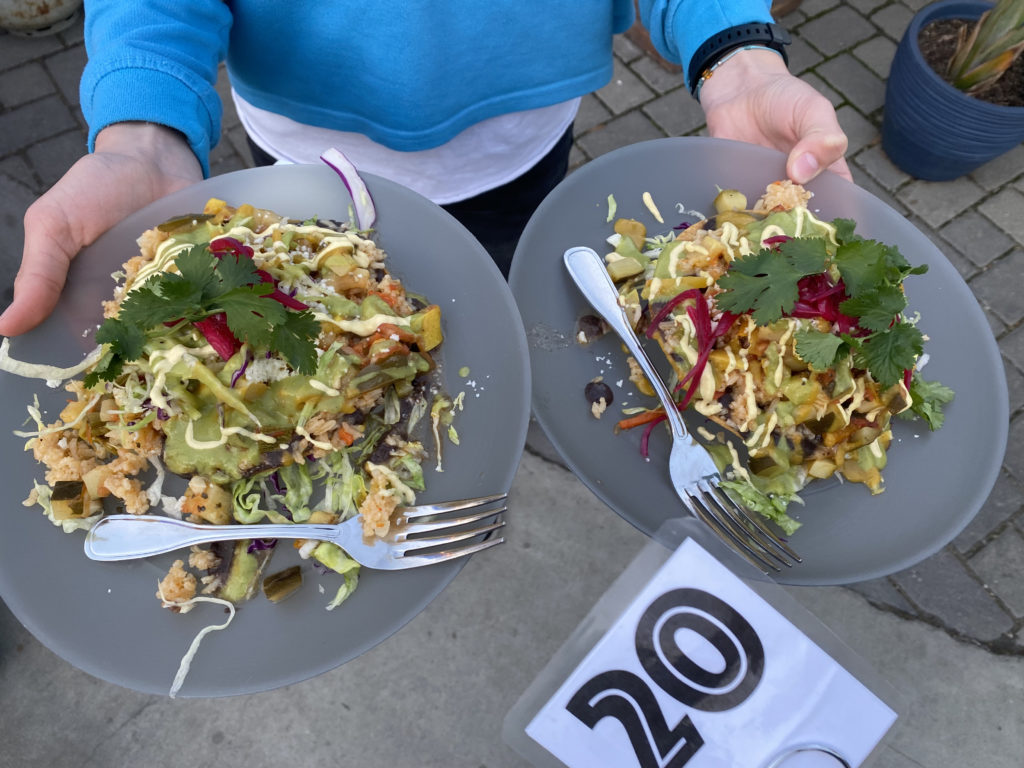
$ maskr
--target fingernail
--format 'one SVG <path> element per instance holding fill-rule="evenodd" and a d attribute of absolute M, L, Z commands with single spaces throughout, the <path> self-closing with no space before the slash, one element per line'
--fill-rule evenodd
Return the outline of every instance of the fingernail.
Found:
<path fill-rule="evenodd" d="M 794 181 L 801 184 L 808 182 L 818 174 L 820 167 L 816 158 L 810 153 L 805 153 L 798 157 L 794 165 Z"/>

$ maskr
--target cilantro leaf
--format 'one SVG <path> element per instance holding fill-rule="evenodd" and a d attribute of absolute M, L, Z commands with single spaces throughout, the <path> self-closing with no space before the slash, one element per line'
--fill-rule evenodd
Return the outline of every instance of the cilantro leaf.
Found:
<path fill-rule="evenodd" d="M 932 431 L 937 430 L 943 426 L 944 418 L 943 407 L 953 401 L 955 394 L 952 389 L 938 382 L 931 382 L 923 379 L 916 372 L 911 381 L 910 392 L 912 400 L 910 412 L 919 416 L 926 421 Z"/>
<path fill-rule="evenodd" d="M 798 281 L 803 277 L 823 272 L 827 257 L 824 240 L 819 238 L 790 239 L 775 250 L 766 248 L 747 257 L 733 261 L 728 272 L 716 282 L 724 291 L 716 297 L 717 307 L 739 314 L 750 311 L 758 325 L 768 325 L 791 311 L 799 295 Z"/>
<path fill-rule="evenodd" d="M 228 326 L 237 337 L 255 346 L 265 346 L 271 343 L 273 325 L 284 322 L 288 314 L 286 309 L 276 301 L 263 299 L 263 294 L 274 290 L 270 284 L 262 284 L 258 286 L 236 288 L 218 297 L 215 303 L 216 308 L 225 313 Z"/>
<path fill-rule="evenodd" d="M 94 368 L 83 377 L 83 383 L 86 388 L 90 388 L 96 384 L 101 380 L 112 381 L 117 378 L 123 368 L 125 360 L 119 356 L 109 351 L 98 362 Z"/>
<path fill-rule="evenodd" d="M 860 352 L 871 374 L 882 386 L 887 388 L 895 384 L 902 378 L 904 370 L 913 368 L 917 358 L 923 351 L 923 335 L 916 327 L 907 323 L 898 323 L 891 328 L 874 334 L 861 341 Z"/>
<path fill-rule="evenodd" d="M 285 320 L 274 326 L 272 333 L 272 342 L 294 369 L 303 374 L 311 375 L 316 371 L 317 359 L 315 348 L 311 341 L 319 335 L 320 326 L 309 310 L 300 312 L 287 312 Z"/>
<path fill-rule="evenodd" d="M 110 351 L 115 355 L 125 360 L 133 360 L 142 355 L 144 342 L 144 332 L 137 326 L 128 324 L 116 318 L 110 318 L 101 325 L 95 336 L 97 343 L 110 344 Z"/>
<path fill-rule="evenodd" d="M 156 291 L 152 284 L 157 278 L 151 278 L 146 284 L 129 292 L 122 301 L 118 317 L 123 323 L 145 329 L 178 319 L 194 304 L 184 292 L 176 296 L 166 297 Z"/>
<path fill-rule="evenodd" d="M 175 259 L 177 273 L 159 272 L 148 278 L 145 283 L 129 292 L 122 301 L 117 318 L 109 318 L 100 326 L 96 340 L 109 345 L 107 353 L 86 377 L 87 387 L 101 380 L 113 381 L 121 373 L 124 364 L 143 355 L 147 330 L 164 324 L 197 323 L 208 317 L 222 313 L 231 333 L 255 347 L 262 347 L 282 354 L 295 370 L 312 375 L 316 365 L 315 339 L 319 333 L 319 325 L 309 312 L 297 313 L 266 297 L 275 290 L 273 282 L 264 282 L 252 258 L 229 254 L 216 258 L 209 250 L 208 244 L 200 244 L 179 252 Z"/>
<path fill-rule="evenodd" d="M 836 265 L 841 275 L 849 297 L 855 298 L 887 282 L 886 255 L 886 245 L 875 241 L 859 240 L 841 245 L 836 254 Z"/>
<path fill-rule="evenodd" d="M 250 258 L 226 253 L 217 264 L 216 271 L 220 278 L 221 292 L 226 292 L 236 288 L 260 283 L 261 279 L 257 272 L 254 261 Z"/>
<path fill-rule="evenodd" d="M 215 268 L 217 260 L 207 249 L 205 245 L 196 245 L 177 254 L 174 262 L 180 274 L 176 276 L 171 273 L 164 273 L 162 282 L 167 283 L 177 282 L 175 278 L 190 285 L 195 292 L 204 297 L 209 297 L 216 288 Z"/>
<path fill-rule="evenodd" d="M 906 308 L 907 302 L 903 291 L 897 286 L 885 284 L 872 291 L 859 294 L 856 298 L 848 299 L 839 305 L 840 311 L 847 315 L 858 318 L 858 324 L 862 327 L 872 331 L 882 331 L 892 325 L 896 316 Z"/>
<path fill-rule="evenodd" d="M 846 355 L 849 350 L 849 345 L 840 337 L 833 334 L 811 329 L 801 329 L 795 334 L 796 354 L 816 371 L 824 371 L 835 366 L 840 358 Z"/>
<path fill-rule="evenodd" d="M 839 243 L 845 243 L 863 239 L 854 233 L 856 223 L 853 219 L 835 218 L 832 223 L 836 228 L 836 238 Z"/>

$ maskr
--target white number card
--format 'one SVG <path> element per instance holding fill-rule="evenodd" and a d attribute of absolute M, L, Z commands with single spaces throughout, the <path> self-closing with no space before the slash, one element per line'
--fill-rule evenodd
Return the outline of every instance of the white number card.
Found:
<path fill-rule="evenodd" d="M 860 766 L 897 719 L 893 710 L 693 539 L 685 540 L 525 727 L 528 736 L 569 768 L 705 768 L 819 766 Z"/>

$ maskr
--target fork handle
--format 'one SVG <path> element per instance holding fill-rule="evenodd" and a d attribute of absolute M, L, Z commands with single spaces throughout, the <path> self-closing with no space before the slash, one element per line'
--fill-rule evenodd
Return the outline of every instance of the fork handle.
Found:
<path fill-rule="evenodd" d="M 665 383 L 642 347 L 619 302 L 619 295 L 600 256 L 592 249 L 587 247 L 573 247 L 564 252 L 563 260 L 568 271 L 587 300 L 617 334 L 635 358 L 660 399 L 675 438 L 688 438 L 688 432 L 677 405 Z"/>
<path fill-rule="evenodd" d="M 337 526 L 312 524 L 290 525 L 262 524 L 240 526 L 204 525 L 158 516 L 112 515 L 101 519 L 90 529 L 85 540 L 85 553 L 91 560 L 114 561 L 143 558 L 172 551 L 192 545 L 216 541 L 276 538 L 334 540 L 337 536 Z"/>

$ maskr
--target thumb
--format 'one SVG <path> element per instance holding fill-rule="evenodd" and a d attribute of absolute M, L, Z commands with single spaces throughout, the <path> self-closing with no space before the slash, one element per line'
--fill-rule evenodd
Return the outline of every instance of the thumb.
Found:
<path fill-rule="evenodd" d="M 848 143 L 846 136 L 841 132 L 812 131 L 802 137 L 789 153 L 786 166 L 788 177 L 798 184 L 805 184 L 827 168 L 849 181 L 853 180 L 844 156 Z"/>
<path fill-rule="evenodd" d="M 14 299 L 0 317 L 0 335 L 13 336 L 26 332 L 42 322 L 56 306 L 65 282 L 69 266 L 74 254 L 67 251 L 67 244 L 71 242 L 66 221 L 61 216 L 55 217 L 37 202 L 25 214 L 25 243 L 23 260 L 14 283 Z"/>

